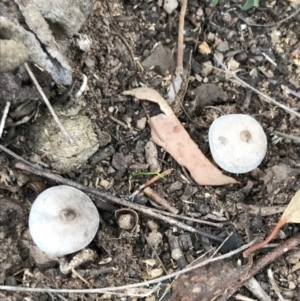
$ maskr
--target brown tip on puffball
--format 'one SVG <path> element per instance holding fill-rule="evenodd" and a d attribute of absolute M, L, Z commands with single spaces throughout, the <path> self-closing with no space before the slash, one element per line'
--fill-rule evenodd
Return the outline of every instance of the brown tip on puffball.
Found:
<path fill-rule="evenodd" d="M 267 139 L 263 129 L 259 123 L 252 116 L 241 114 L 231 114 L 222 116 L 215 120 L 210 127 L 208 136 L 209 138 L 209 143 L 212 156 L 216 163 L 224 170 L 233 173 L 246 173 L 251 171 L 259 165 L 265 157 L 267 149 Z"/>
<path fill-rule="evenodd" d="M 88 196 L 80 190 L 69 186 L 62 185 L 47 189 L 40 194 L 35 201 L 32 206 L 29 217 L 29 230 L 33 240 L 40 249 L 49 255 L 62 256 L 76 252 L 87 246 L 93 239 L 99 227 L 99 214 L 96 207 Z"/>

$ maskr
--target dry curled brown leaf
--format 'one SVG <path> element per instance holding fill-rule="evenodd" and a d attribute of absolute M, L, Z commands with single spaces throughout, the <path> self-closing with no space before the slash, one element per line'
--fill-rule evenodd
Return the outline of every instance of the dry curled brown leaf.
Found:
<path fill-rule="evenodd" d="M 157 144 L 162 147 L 181 165 L 187 168 L 196 182 L 201 185 L 223 185 L 231 183 L 237 183 L 237 181 L 231 177 L 225 175 L 207 159 L 186 131 L 164 98 L 157 92 L 151 88 L 143 87 L 123 92 L 124 95 L 130 95 L 142 100 L 146 100 L 157 103 L 163 113 L 150 118 L 151 123 L 150 123 L 153 141 Z"/>

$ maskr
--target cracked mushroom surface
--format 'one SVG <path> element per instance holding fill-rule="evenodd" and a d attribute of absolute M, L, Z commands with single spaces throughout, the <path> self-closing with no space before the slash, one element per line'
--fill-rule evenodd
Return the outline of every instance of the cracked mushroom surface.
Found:
<path fill-rule="evenodd" d="M 41 193 L 34 202 L 31 209 L 29 217 L 29 231 L 35 244 L 48 255 L 62 256 L 76 252 L 87 246 L 94 238 L 98 229 L 100 219 L 97 209 L 89 197 L 81 191 L 72 187 L 64 185 L 49 188 Z"/>
<path fill-rule="evenodd" d="M 230 115 L 225 115 L 218 118 L 211 124 L 208 135 L 210 148 L 213 159 L 225 171 L 237 174 L 250 172 L 260 164 L 266 155 L 267 147 L 267 138 L 261 125 L 252 116 L 241 114 L 232 114 Z"/>

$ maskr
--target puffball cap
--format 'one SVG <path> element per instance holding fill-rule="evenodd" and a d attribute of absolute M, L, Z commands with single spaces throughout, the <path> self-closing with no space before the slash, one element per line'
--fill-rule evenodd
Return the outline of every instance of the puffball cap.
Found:
<path fill-rule="evenodd" d="M 259 165 L 265 157 L 267 149 L 267 138 L 261 125 L 251 116 L 242 114 L 231 114 L 229 115 L 224 115 L 218 118 L 211 124 L 208 135 L 210 148 L 213 159 L 221 168 L 228 172 L 235 173 L 246 173 L 251 171 Z"/>
<path fill-rule="evenodd" d="M 64 185 L 60 185 L 47 189 L 40 194 L 32 205 L 29 217 L 29 231 L 35 244 L 43 251 L 48 254 L 54 256 L 62 256 L 76 252 L 87 246 L 95 236 L 99 226 L 100 217 L 97 209 L 89 197 L 81 191 L 72 187 Z"/>

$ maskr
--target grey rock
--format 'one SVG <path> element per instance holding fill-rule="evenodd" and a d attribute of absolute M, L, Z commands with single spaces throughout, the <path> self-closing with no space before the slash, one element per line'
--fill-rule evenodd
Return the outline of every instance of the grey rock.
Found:
<path fill-rule="evenodd" d="M 64 66 L 59 62 L 59 58 L 52 61 L 48 54 L 44 52 L 40 43 L 36 37 L 33 33 L 26 30 L 19 24 L 11 21 L 5 18 L 0 16 L 0 32 L 1 36 L 5 39 L 11 39 L 22 42 L 26 46 L 29 58 L 29 60 L 44 68 L 48 72 L 49 72 L 55 81 L 60 84 L 64 84 L 69 85 L 72 81 L 72 77 L 71 68 L 64 60 Z"/>
<path fill-rule="evenodd" d="M 219 43 L 217 47 L 217 50 L 223 53 L 224 52 L 228 51 L 229 50 L 229 46 L 227 41 L 222 41 L 224 42 Z"/>
<path fill-rule="evenodd" d="M 93 164 L 95 164 L 105 159 L 111 157 L 114 153 L 115 155 L 115 148 L 114 150 L 113 146 L 109 146 L 105 148 L 101 150 L 100 150 L 92 157 L 91 162 Z"/>
<path fill-rule="evenodd" d="M 95 65 L 96 62 L 91 57 L 87 57 L 84 62 L 87 68 L 89 69 L 93 69 Z"/>
<path fill-rule="evenodd" d="M 63 1 L 57 0 L 30 0 L 24 1 L 18 0 L 12 1 L 2 0 L 3 4 L 0 11 L 0 34 L 2 39 L 14 40 L 24 44 L 27 50 L 29 60 L 44 68 L 58 84 L 70 85 L 72 81 L 72 75 L 71 68 L 69 64 L 62 54 L 62 48 L 67 49 L 70 43 L 65 37 L 69 38 L 78 32 L 92 10 L 94 0 L 67 0 Z M 60 35 L 59 39 L 63 45 L 58 48 L 54 42 L 53 33 Z"/>
<path fill-rule="evenodd" d="M 63 0 L 65 1 L 57 0 L 32 0 L 32 1 L 43 16 L 47 20 L 52 24 L 52 31 L 66 35 L 69 37 L 71 37 L 78 32 L 92 10 L 93 6 L 93 0 Z"/>
<path fill-rule="evenodd" d="M 148 71 L 153 67 L 158 67 L 156 70 L 159 68 L 161 74 L 165 74 L 163 73 L 170 68 L 171 64 L 171 55 L 172 51 L 169 49 L 159 44 L 151 54 L 142 62 L 142 66 Z"/>
<path fill-rule="evenodd" d="M 173 182 L 175 183 L 172 183 L 168 189 L 169 192 L 172 192 L 177 191 L 181 189 L 183 185 L 181 182 L 177 181 Z"/>
<path fill-rule="evenodd" d="M 28 60 L 28 55 L 27 50 L 24 44 L 21 42 L 16 41 L 12 40 L 0 40 L 0 72 L 5 72 L 12 71 L 21 65 Z"/>
<path fill-rule="evenodd" d="M 237 60 L 235 61 L 241 62 L 246 61 L 248 57 L 246 52 L 244 51 L 240 51 L 242 52 L 237 53 L 234 58 Z"/>
<path fill-rule="evenodd" d="M 213 70 L 213 66 L 211 62 L 209 61 L 205 62 L 204 61 L 201 65 L 201 75 L 205 77 L 206 76 L 210 75 L 211 74 Z"/>
<path fill-rule="evenodd" d="M 228 98 L 228 96 L 221 88 L 214 84 L 201 84 L 200 86 L 196 88 L 195 93 L 196 97 L 194 105 L 196 110 L 198 107 L 202 107 L 206 105 L 211 105 L 215 103 L 220 103 L 226 101 Z"/>

